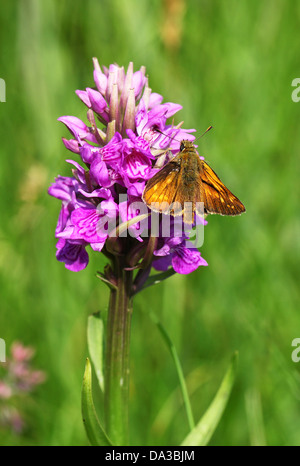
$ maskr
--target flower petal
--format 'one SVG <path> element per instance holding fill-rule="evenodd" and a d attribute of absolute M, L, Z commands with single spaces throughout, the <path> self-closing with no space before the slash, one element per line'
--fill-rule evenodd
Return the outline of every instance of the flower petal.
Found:
<path fill-rule="evenodd" d="M 101 94 L 101 93 L 93 89 L 89 88 L 86 89 L 88 97 L 91 103 L 91 108 L 97 113 L 101 115 L 108 121 L 108 114 L 104 112 L 108 109 L 106 101 Z"/>
<path fill-rule="evenodd" d="M 85 249 L 85 243 L 81 242 L 82 243 L 77 243 L 61 239 L 57 242 L 57 248 L 58 250 L 56 254 L 57 260 L 65 263 L 65 267 L 70 270 L 76 272 L 83 270 L 88 265 L 89 259 L 88 254 Z"/>
<path fill-rule="evenodd" d="M 181 247 L 176 248 L 173 255 L 172 261 L 172 265 L 174 269 L 177 273 L 184 274 L 188 274 L 194 271 L 200 266 L 208 266 L 207 262 L 202 258 L 200 252 L 196 249 L 188 249 L 183 246 L 179 246 Z"/>

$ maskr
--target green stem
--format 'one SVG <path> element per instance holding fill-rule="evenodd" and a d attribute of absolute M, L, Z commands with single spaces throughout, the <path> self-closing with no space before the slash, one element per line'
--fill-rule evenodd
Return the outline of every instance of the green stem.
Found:
<path fill-rule="evenodd" d="M 130 329 L 132 309 L 132 301 L 131 297 L 132 283 L 132 272 L 124 270 L 121 257 L 116 259 L 114 271 L 116 276 L 117 285 L 116 288 L 111 290 L 107 323 L 107 332 L 105 362 L 105 414 L 106 430 L 114 445 L 119 446 L 124 446 L 128 445 L 128 408 L 129 386 L 129 361 Z"/>

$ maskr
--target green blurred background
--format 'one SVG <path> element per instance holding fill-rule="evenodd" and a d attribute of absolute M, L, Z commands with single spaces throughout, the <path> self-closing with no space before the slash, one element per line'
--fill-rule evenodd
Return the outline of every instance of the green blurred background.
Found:
<path fill-rule="evenodd" d="M 27 429 L 21 437 L 4 430 L 0 431 L 0 445 L 87 445 L 80 410 L 80 391 L 87 349 L 86 326 L 88 314 L 107 307 L 108 290 L 94 275 L 105 263 L 99 254 L 91 253 L 89 268 L 77 274 L 66 270 L 63 264 L 56 261 L 54 232 L 61 203 L 47 195 L 47 187 L 58 174 L 70 176 L 70 167 L 65 161 L 70 155 L 60 140 L 69 133 L 57 119 L 60 115 L 74 115 L 86 121 L 86 110 L 73 91 L 93 85 L 93 55 L 105 66 L 115 62 L 126 67 L 133 60 L 135 70 L 145 64 L 151 88 L 164 96 L 164 100 L 183 104 L 176 121 L 184 120 L 184 127 L 203 132 L 211 123 L 215 129 L 199 142 L 199 150 L 227 185 L 245 204 L 248 213 L 236 218 L 210 216 L 201 253 L 210 265 L 187 276 L 175 276 L 137 296 L 134 306 L 131 346 L 131 442 L 135 445 L 178 445 L 187 433 L 188 427 L 180 396 L 175 368 L 165 344 L 147 312 L 151 310 L 157 314 L 176 346 L 184 369 L 196 419 L 200 418 L 215 394 L 234 351 L 239 350 L 239 367 L 235 387 L 223 417 L 211 440 L 210 445 L 300 445 L 300 365 L 291 360 L 291 341 L 300 336 L 299 296 L 300 220 L 299 214 L 300 184 L 300 105 L 291 100 L 292 80 L 300 76 L 299 53 L 300 3 L 292 0 L 104 0 L 9 0 L 0 10 L 0 77 L 6 81 L 6 102 L 0 103 L 1 162 L 0 166 L 1 212 L 0 237 L 0 280 L 1 292 L 0 337 L 5 339 L 8 348 L 15 339 L 36 348 L 34 365 L 48 373 L 47 381 L 37 389 L 30 404 L 25 406 Z"/>

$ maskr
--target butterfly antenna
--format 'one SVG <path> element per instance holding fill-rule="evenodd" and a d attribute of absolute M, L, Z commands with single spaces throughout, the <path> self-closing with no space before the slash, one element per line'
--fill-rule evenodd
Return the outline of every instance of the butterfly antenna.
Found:
<path fill-rule="evenodd" d="M 165 136 L 166 137 L 170 138 L 171 141 L 174 140 L 180 143 L 182 141 L 177 140 L 174 135 L 172 138 L 171 136 L 164 133 L 158 129 L 154 130 L 161 134 Z"/>
<path fill-rule="evenodd" d="M 213 129 L 213 126 L 209 126 L 206 130 L 206 131 L 193 141 L 193 144 L 198 140 L 203 137 L 206 133 L 212 129 Z"/>

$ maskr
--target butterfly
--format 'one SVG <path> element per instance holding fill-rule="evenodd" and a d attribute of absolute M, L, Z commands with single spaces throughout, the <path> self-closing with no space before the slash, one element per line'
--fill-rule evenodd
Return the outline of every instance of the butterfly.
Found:
<path fill-rule="evenodd" d="M 174 216 L 183 215 L 184 222 L 192 224 L 194 222 L 195 214 L 199 215 L 208 214 L 216 214 L 232 216 L 239 215 L 245 211 L 245 207 L 242 203 L 223 183 L 217 175 L 204 160 L 200 158 L 193 143 L 188 140 L 182 140 L 180 144 L 180 152 L 151 178 L 148 181 L 143 192 L 142 198 L 146 205 L 153 211 Z"/>

